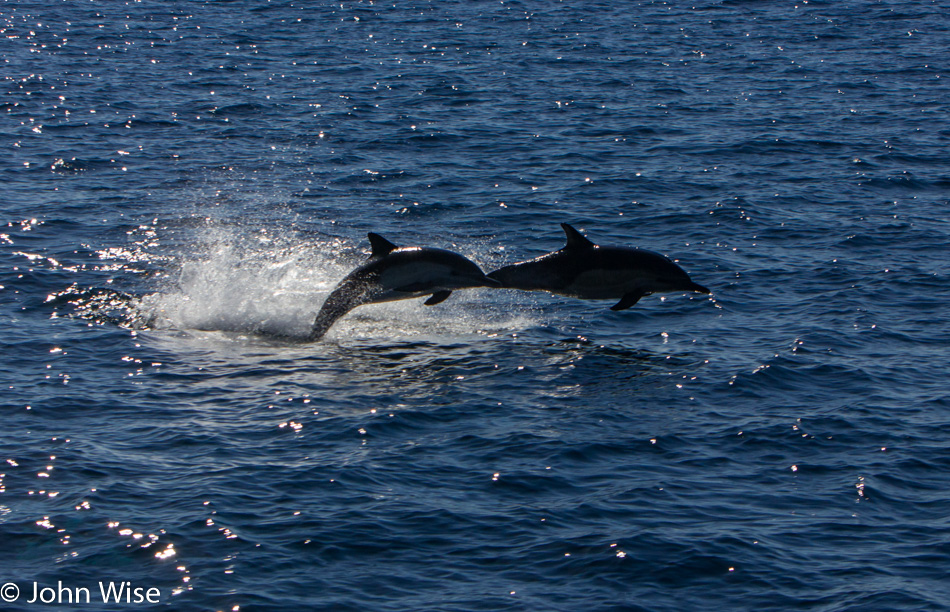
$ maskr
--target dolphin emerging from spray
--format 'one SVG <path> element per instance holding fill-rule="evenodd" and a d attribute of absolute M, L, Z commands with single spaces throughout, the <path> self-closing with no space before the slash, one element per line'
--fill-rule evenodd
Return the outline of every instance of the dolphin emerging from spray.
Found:
<path fill-rule="evenodd" d="M 584 299 L 620 299 L 611 310 L 622 310 L 632 307 L 643 297 L 652 293 L 686 291 L 709 294 L 711 290 L 692 281 L 684 270 L 665 256 L 647 250 L 625 247 L 604 247 L 594 244 L 567 223 L 561 223 L 568 241 L 562 249 L 528 261 L 513 264 L 488 273 L 489 277 L 498 281 L 506 288 L 546 292 Z"/>
<path fill-rule="evenodd" d="M 378 234 L 368 233 L 371 249 L 370 259 L 346 276 L 327 297 L 313 324 L 309 340 L 320 340 L 335 322 L 351 310 L 361 305 L 408 299 L 429 295 L 424 305 L 435 305 L 448 298 L 453 290 L 480 287 L 501 287 L 500 282 L 486 276 L 476 264 L 462 255 L 443 249 L 424 247 L 398 247 Z"/>

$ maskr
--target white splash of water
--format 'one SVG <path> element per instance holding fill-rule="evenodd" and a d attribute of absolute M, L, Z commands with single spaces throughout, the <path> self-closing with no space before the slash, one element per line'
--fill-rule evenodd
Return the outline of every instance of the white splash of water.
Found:
<path fill-rule="evenodd" d="M 305 336 L 325 296 L 346 272 L 346 250 L 340 242 L 308 242 L 270 236 L 266 230 L 248 232 L 238 228 L 208 228 L 200 236 L 192 251 L 176 257 L 178 270 L 160 291 L 144 296 L 139 303 L 140 313 L 151 327 L 234 332 L 248 332 L 284 336 Z"/>
<path fill-rule="evenodd" d="M 325 298 L 344 276 L 365 260 L 365 244 L 355 245 L 337 241 L 309 241 L 290 233 L 276 237 L 264 230 L 207 228 L 192 251 L 178 257 L 178 271 L 163 289 L 140 298 L 138 307 L 140 316 L 153 328 L 249 333 L 302 339 L 306 337 Z M 475 334 L 501 334 L 524 329 L 534 323 L 530 314 L 497 307 L 498 298 L 508 299 L 495 290 L 457 290 L 447 302 L 431 307 L 421 304 L 424 298 L 360 306 L 337 322 L 325 338 L 331 342 L 344 342 L 349 339 L 454 337 Z"/>

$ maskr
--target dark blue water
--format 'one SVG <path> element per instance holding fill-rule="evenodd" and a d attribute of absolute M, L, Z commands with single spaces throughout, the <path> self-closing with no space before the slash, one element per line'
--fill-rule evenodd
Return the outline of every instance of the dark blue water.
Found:
<path fill-rule="evenodd" d="M 950 196 L 950 7 L 942 2 L 515 2 L 64 2 L 0 3 L 2 88 L 0 135 L 0 348 L 0 582 L 17 584 L 21 598 L 2 609 L 339 610 L 950 610 L 950 331 Z M 714 295 L 656 295 L 621 313 L 602 302 L 500 290 L 459 291 L 437 307 L 416 300 L 357 308 L 320 343 L 299 342 L 333 284 L 365 258 L 369 230 L 400 244 L 453 248 L 490 269 L 561 247 L 561 222 L 571 222 L 600 244 L 644 247 L 670 255 Z M 103 605 L 97 584 L 123 581 L 159 591 L 158 604 Z M 91 590 L 90 604 L 28 602 L 34 590 L 59 585 Z"/>

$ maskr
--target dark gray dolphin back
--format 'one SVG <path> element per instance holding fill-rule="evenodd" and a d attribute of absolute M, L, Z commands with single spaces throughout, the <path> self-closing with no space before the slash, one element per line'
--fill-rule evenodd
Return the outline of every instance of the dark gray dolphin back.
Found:
<path fill-rule="evenodd" d="M 524 290 L 533 290 L 548 291 L 556 293 L 570 284 L 583 269 L 594 264 L 589 259 L 597 246 L 569 224 L 560 223 L 566 237 L 566 244 L 559 250 L 541 256 L 534 259 L 505 266 L 489 273 L 489 277 L 501 282 L 503 287 Z"/>

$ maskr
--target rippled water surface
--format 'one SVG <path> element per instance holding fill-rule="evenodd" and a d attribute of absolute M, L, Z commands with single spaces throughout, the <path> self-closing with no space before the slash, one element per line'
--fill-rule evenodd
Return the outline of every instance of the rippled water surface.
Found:
<path fill-rule="evenodd" d="M 948 610 L 950 552 L 950 359 L 949 88 L 950 7 L 942 2 L 548 2 L 86 2 L 0 3 L 2 86 L 0 136 L 0 348 L 0 580 L 21 590 L 7 610 L 75 609 L 64 600 L 30 603 L 34 588 L 89 588 L 92 609 L 249 610 Z M 357 308 L 316 344 L 303 340 L 326 294 L 368 253 L 367 231 L 397 243 L 455 249 L 488 270 L 562 247 L 561 222 L 570 222 L 599 244 L 637 246 L 667 254 L 715 293 L 651 295 L 629 311 L 611 312 L 607 303 L 504 290 L 464 290 L 432 308 L 413 300 Z M 159 589 L 157 604 L 103 604 L 98 583 Z"/>

